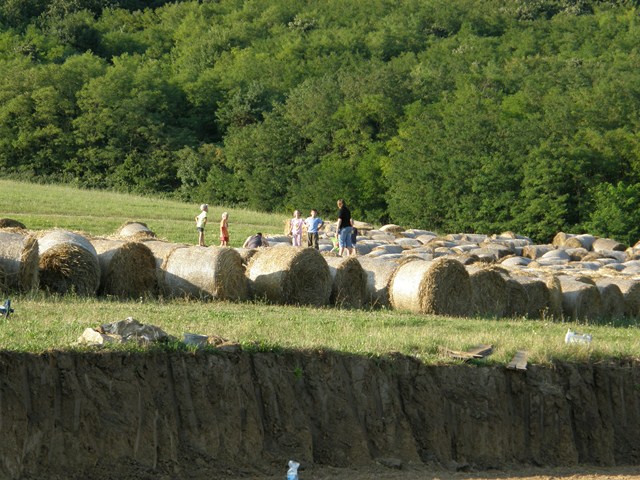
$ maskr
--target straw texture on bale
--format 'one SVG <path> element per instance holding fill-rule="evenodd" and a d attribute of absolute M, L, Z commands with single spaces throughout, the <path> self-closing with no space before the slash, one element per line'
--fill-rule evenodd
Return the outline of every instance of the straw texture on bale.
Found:
<path fill-rule="evenodd" d="M 403 264 L 396 271 L 391 282 L 390 293 L 390 301 L 394 309 L 411 311 L 415 313 L 436 314 L 459 316 L 469 315 L 470 305 L 471 287 L 467 271 L 461 263 L 451 258 L 439 258 L 433 261 L 414 260 Z"/>
<path fill-rule="evenodd" d="M 248 283 L 244 274 L 244 268 L 240 254 L 232 248 L 226 247 L 209 247 L 192 246 L 174 249 L 165 262 L 163 277 L 164 282 L 162 286 L 165 294 L 171 297 L 187 297 L 206 300 L 229 300 L 240 301 L 248 299 Z"/>
<path fill-rule="evenodd" d="M 123 298 L 136 298 L 154 296 L 157 292 L 157 283 L 155 259 L 149 247 L 142 242 L 114 240 L 98 238 L 94 238 L 90 240 L 96 250 L 100 264 L 101 278 L 98 293 L 104 295 L 111 295 Z"/>
<path fill-rule="evenodd" d="M 2 290 L 7 291 L 27 292 L 37 288 L 39 278 L 38 273 L 38 266 L 39 258 L 37 241 L 35 237 L 21 233 L 4 231 L 0 231 L 0 267 L 3 273 Z"/>
<path fill-rule="evenodd" d="M 522 317 L 527 315 L 528 309 L 528 301 L 526 292 L 522 284 L 511 277 L 503 275 L 505 282 L 505 286 L 507 301 L 505 315 L 509 317 Z"/>
<path fill-rule="evenodd" d="M 552 245 L 557 248 L 564 246 L 564 245 L 568 238 L 571 238 L 576 236 L 576 234 L 564 233 L 565 232 L 560 232 L 555 235 L 555 236 L 552 241 Z"/>
<path fill-rule="evenodd" d="M 26 227 L 23 223 L 13 219 L 7 218 L 0 218 L 0 229 L 9 228 L 13 228 L 25 230 L 27 228 Z"/>
<path fill-rule="evenodd" d="M 156 234 L 144 223 L 140 222 L 126 222 L 117 230 L 116 235 L 133 239 L 155 238 Z"/>
<path fill-rule="evenodd" d="M 591 320 L 601 318 L 601 299 L 600 294 L 596 286 L 591 284 L 581 282 L 569 276 L 562 275 L 557 277 L 560 281 L 562 290 L 563 302 L 563 314 L 568 318 L 576 320 Z"/>
<path fill-rule="evenodd" d="M 471 288 L 471 304 L 470 309 L 471 313 L 476 315 L 501 318 L 506 314 L 507 304 L 507 294 L 505 281 L 501 273 L 490 268 L 484 268 L 476 266 L 468 266 L 467 270 L 469 277 Z"/>
<path fill-rule="evenodd" d="M 622 318 L 625 314 L 625 304 L 624 297 L 619 287 L 606 278 L 601 278 L 596 280 L 596 286 L 599 290 L 602 304 L 602 317 L 606 319 L 613 319 Z"/>
<path fill-rule="evenodd" d="M 247 275 L 250 279 L 255 296 L 273 303 L 282 304 L 324 306 L 329 303 L 332 287 L 331 275 L 325 258 L 314 248 L 284 247 L 277 249 L 267 248 L 260 251 L 254 255 L 247 267 Z"/>
<path fill-rule="evenodd" d="M 240 248 L 235 248 L 235 249 L 240 255 L 242 259 L 243 265 L 247 265 L 253 256 L 257 253 L 258 249 Z"/>
<path fill-rule="evenodd" d="M 640 280 L 617 278 L 619 277 L 614 277 L 609 279 L 619 287 L 624 298 L 625 312 L 625 316 L 632 318 L 636 318 L 640 317 Z"/>
<path fill-rule="evenodd" d="M 88 239 L 79 234 L 63 230 L 52 230 L 38 239 L 40 256 L 39 261 L 40 287 L 52 293 L 63 294 L 74 292 L 79 295 L 87 296 L 95 294 L 100 284 L 100 267 L 96 251 Z"/>
<path fill-rule="evenodd" d="M 344 308 L 361 308 L 366 303 L 367 289 L 367 275 L 356 257 L 351 256 L 346 258 L 338 257 L 324 257 L 329 267 L 332 280 L 332 289 L 330 301 L 333 305 Z"/>
<path fill-rule="evenodd" d="M 556 319 L 561 319 L 563 314 L 563 302 L 562 289 L 560 281 L 555 275 L 550 274 L 543 277 L 549 293 L 549 316 Z"/>
<path fill-rule="evenodd" d="M 389 291 L 389 287 L 391 279 L 399 264 L 395 261 L 374 258 L 362 257 L 356 257 L 367 275 L 366 292 L 366 298 L 368 303 L 373 307 L 390 308 Z"/>
<path fill-rule="evenodd" d="M 512 278 L 523 286 L 526 296 L 526 311 L 525 315 L 529 318 L 534 319 L 542 319 L 550 316 L 550 295 L 549 290 L 546 284 L 543 280 L 534 277 L 515 275 Z"/>
<path fill-rule="evenodd" d="M 161 293 L 164 293 L 163 289 L 164 283 L 164 273 L 167 260 L 173 251 L 180 248 L 186 248 L 187 244 L 179 244 L 156 240 L 148 240 L 143 242 L 150 250 L 154 257 L 156 271 L 157 283 Z"/>

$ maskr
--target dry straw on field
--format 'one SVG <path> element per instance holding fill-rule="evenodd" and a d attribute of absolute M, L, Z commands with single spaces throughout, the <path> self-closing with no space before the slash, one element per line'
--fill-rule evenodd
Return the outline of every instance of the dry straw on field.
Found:
<path fill-rule="evenodd" d="M 258 250 L 254 248 L 235 248 L 235 249 L 240 255 L 242 259 L 243 264 L 246 266 L 250 261 L 252 257 L 256 254 Z"/>
<path fill-rule="evenodd" d="M 477 315 L 501 318 L 506 314 L 508 300 L 507 296 L 506 283 L 502 273 L 489 267 L 474 266 L 466 266 L 471 286 L 471 298 L 470 313 Z"/>
<path fill-rule="evenodd" d="M 244 268 L 240 254 L 232 248 L 226 247 L 209 247 L 191 246 L 173 250 L 166 261 L 164 267 L 164 292 L 170 297 L 188 297 L 207 300 L 227 300 L 242 301 L 248 298 L 248 283 L 244 273 Z"/>
<path fill-rule="evenodd" d="M 79 234 L 63 230 L 55 230 L 45 233 L 38 239 L 39 251 L 40 287 L 53 293 L 64 294 L 70 292 L 74 292 L 79 295 L 95 295 L 100 283 L 100 269 L 97 254 L 89 240 Z"/>
<path fill-rule="evenodd" d="M 156 240 L 149 239 L 142 242 L 148 247 L 154 258 L 155 264 L 156 280 L 160 294 L 167 294 L 164 288 L 165 282 L 164 278 L 166 263 L 172 252 L 180 248 L 186 248 L 187 244 L 180 244 Z"/>
<path fill-rule="evenodd" d="M 23 223 L 13 219 L 7 218 L 1 218 L 0 221 L 0 229 L 11 228 L 24 230 L 27 228 L 26 227 Z"/>
<path fill-rule="evenodd" d="M 396 271 L 391 282 L 390 291 L 391 305 L 398 310 L 406 310 L 417 313 L 438 314 L 457 316 L 467 316 L 470 311 L 470 305 L 471 287 L 468 273 L 461 263 L 453 259 L 444 257 L 431 261 L 414 260 L 403 264 Z"/>
<path fill-rule="evenodd" d="M 381 259 L 364 257 L 356 257 L 366 273 L 367 278 L 366 291 L 367 289 L 366 298 L 368 303 L 375 308 L 390 308 L 389 291 L 390 283 L 395 272 L 399 265 L 399 262 Z"/>
<path fill-rule="evenodd" d="M 254 293 L 257 299 L 264 299 L 272 303 L 302 305 L 323 306 L 328 304 L 332 288 L 331 274 L 325 258 L 316 250 L 312 248 L 288 247 L 262 249 L 254 255 L 247 267 L 247 276 L 251 280 Z"/>
<path fill-rule="evenodd" d="M 3 272 L 2 291 L 6 290 L 22 292 L 27 292 L 37 288 L 39 278 L 38 273 L 38 264 L 39 260 L 38 249 L 38 243 L 34 236 L 28 234 L 5 231 L 0 231 L 0 268 Z"/>
<path fill-rule="evenodd" d="M 105 295 L 112 295 L 124 298 L 136 298 L 152 296 L 157 293 L 157 282 L 154 256 L 148 246 L 140 242 L 115 240 L 100 238 L 92 238 L 91 242 L 97 252 L 100 265 L 101 277 L 99 293 Z"/>
<path fill-rule="evenodd" d="M 355 257 L 351 256 L 345 258 L 324 256 L 329 267 L 332 279 L 332 290 L 330 300 L 331 303 L 339 307 L 346 308 L 361 308 L 366 303 L 367 289 L 367 275 L 361 265 Z"/>
<path fill-rule="evenodd" d="M 115 236 L 121 237 L 125 237 L 132 240 L 141 240 L 147 238 L 155 238 L 156 234 L 144 223 L 140 222 L 125 222 L 117 231 Z"/>

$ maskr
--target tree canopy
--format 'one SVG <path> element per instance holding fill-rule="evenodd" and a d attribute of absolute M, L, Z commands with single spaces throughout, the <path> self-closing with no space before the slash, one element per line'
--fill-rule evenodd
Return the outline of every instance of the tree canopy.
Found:
<path fill-rule="evenodd" d="M 632 243 L 638 240 L 640 220 L 640 26 L 637 2 L 620 0 L 372 0 L 368 2 L 292 0 L 143 1 L 131 0 L 6 0 L 0 4 L 0 171 L 6 176 L 37 181 L 67 182 L 83 186 L 172 195 L 188 201 L 231 204 L 272 211 L 316 208 L 325 215 L 333 215 L 335 198 L 344 197 L 358 219 L 443 231 L 494 232 L 513 230 L 546 242 L 558 231 L 586 230 Z"/>

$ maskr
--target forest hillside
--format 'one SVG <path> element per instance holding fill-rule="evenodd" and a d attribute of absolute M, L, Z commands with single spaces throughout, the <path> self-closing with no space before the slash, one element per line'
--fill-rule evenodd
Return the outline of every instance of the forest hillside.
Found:
<path fill-rule="evenodd" d="M 587 231 L 633 244 L 640 236 L 640 19 L 636 1 L 556 0 L 322 0 L 143 1 L 139 0 L 1 0 L 0 5 L 0 172 L 2 177 L 171 196 L 188 201 L 231 205 L 269 211 L 297 208 L 333 212 L 337 197 L 344 197 L 358 219 L 450 232 L 494 232 L 512 230 L 546 242 L 558 231 Z"/>

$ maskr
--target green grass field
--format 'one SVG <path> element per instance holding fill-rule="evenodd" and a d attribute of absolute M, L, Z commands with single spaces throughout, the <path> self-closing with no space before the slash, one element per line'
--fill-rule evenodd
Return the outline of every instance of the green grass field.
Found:
<path fill-rule="evenodd" d="M 70 348 L 85 328 L 133 317 L 143 323 L 156 325 L 180 339 L 185 332 L 218 335 L 242 343 L 245 347 L 266 350 L 286 348 L 309 349 L 328 349 L 373 356 L 398 352 L 414 356 L 428 363 L 446 363 L 455 362 L 440 354 L 440 347 L 461 350 L 483 342 L 494 345 L 495 353 L 482 362 L 500 364 L 508 362 L 516 350 L 527 350 L 532 363 L 546 364 L 558 359 L 573 361 L 640 358 L 640 330 L 636 320 L 622 320 L 606 325 L 581 325 L 520 319 L 504 320 L 437 317 L 390 311 L 351 311 L 328 308 L 285 307 L 255 303 L 243 303 L 151 300 L 139 302 L 122 302 L 107 298 L 54 297 L 38 292 L 11 297 L 16 312 L 8 319 L 0 319 L 0 349 L 34 352 Z M 125 221 L 145 222 L 159 237 L 175 242 L 196 243 L 193 219 L 199 206 L 174 201 L 104 192 L 78 190 L 66 187 L 34 185 L 0 180 L 0 217 L 17 219 L 33 230 L 58 227 L 100 235 L 113 233 Z M 224 210 L 230 212 L 232 245 L 239 246 L 246 236 L 258 230 L 280 234 L 285 216 L 211 206 L 211 218 Z M 593 334 L 591 346 L 564 345 L 564 335 L 568 327 Z"/>

